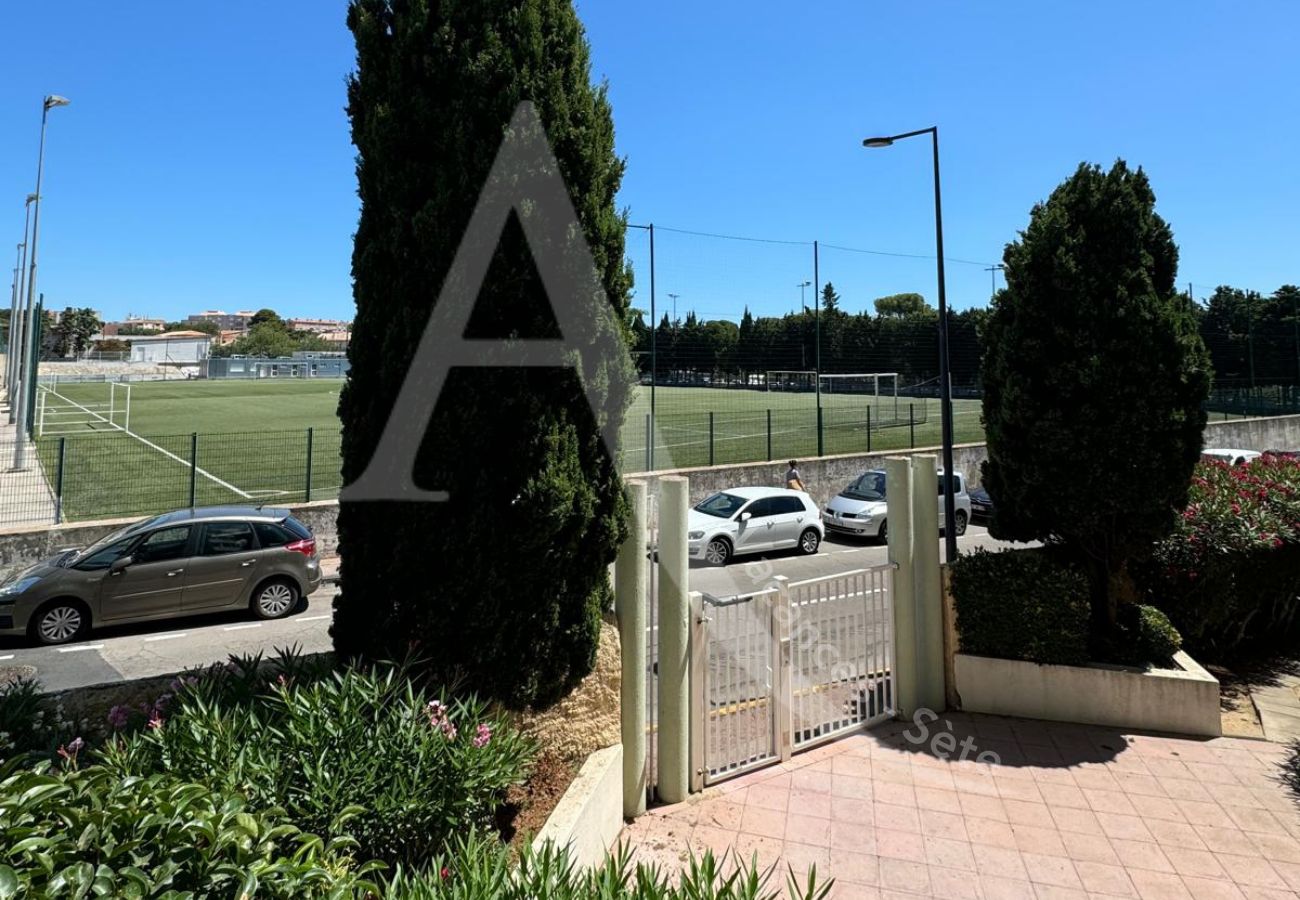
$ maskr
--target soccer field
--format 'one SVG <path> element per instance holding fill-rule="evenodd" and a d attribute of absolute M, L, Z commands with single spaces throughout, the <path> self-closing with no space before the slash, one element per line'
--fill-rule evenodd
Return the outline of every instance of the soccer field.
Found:
<path fill-rule="evenodd" d="M 239 380 L 138 382 L 131 384 L 128 420 L 124 390 L 99 383 L 59 384 L 41 398 L 43 433 L 37 444 L 51 492 L 61 492 L 64 517 L 70 520 L 137 515 L 198 503 L 285 503 L 336 497 L 340 486 L 338 402 L 341 380 Z M 687 387 L 660 387 L 655 390 L 654 469 L 812 457 L 817 453 L 817 405 L 813 394 Z M 938 404 L 933 398 L 873 397 L 863 394 L 822 394 L 823 452 L 834 454 L 938 445 L 940 431 Z M 639 387 L 625 420 L 622 444 L 624 472 L 647 469 L 647 418 L 650 412 L 649 388 Z M 982 440 L 978 400 L 954 403 L 955 438 L 959 442 Z"/>

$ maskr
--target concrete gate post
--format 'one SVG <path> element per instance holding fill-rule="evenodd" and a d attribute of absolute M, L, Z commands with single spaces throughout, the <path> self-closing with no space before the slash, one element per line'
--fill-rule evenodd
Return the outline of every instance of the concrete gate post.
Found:
<path fill-rule="evenodd" d="M 615 567 L 615 609 L 621 643 L 621 686 L 620 699 L 621 739 L 623 747 L 623 818 L 635 818 L 646 811 L 646 751 L 647 641 L 646 637 L 648 568 L 647 551 L 647 484 L 633 479 L 626 484 L 631 506 L 628 536 L 620 548 Z"/>
<path fill-rule="evenodd" d="M 916 689 L 914 710 L 922 708 L 940 712 L 945 708 L 943 635 L 943 618 L 939 553 L 938 486 L 936 459 L 933 455 L 912 456 L 912 486 L 913 574 L 916 662 Z M 900 631 L 899 642 L 904 639 Z"/>
<path fill-rule="evenodd" d="M 895 652 L 892 669 L 894 688 L 894 708 L 900 716 L 909 717 L 917 707 L 916 619 L 914 581 L 912 512 L 912 471 L 909 459 L 902 457 L 890 457 L 885 460 L 887 509 L 886 520 L 889 563 L 894 564 L 892 600 L 895 642 Z"/>
<path fill-rule="evenodd" d="M 660 490 L 658 558 L 659 562 L 658 631 L 658 702 L 657 787 L 659 797 L 666 803 L 677 803 L 686 799 L 690 787 L 689 746 L 689 612 L 687 515 L 689 506 L 689 483 L 687 477 L 665 476 L 659 479 Z"/>

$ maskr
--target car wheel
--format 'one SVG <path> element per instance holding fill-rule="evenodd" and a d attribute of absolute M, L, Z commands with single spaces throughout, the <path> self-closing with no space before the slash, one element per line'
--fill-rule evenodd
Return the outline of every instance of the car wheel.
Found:
<path fill-rule="evenodd" d="M 967 514 L 963 511 L 955 511 L 955 535 L 960 536 L 965 534 L 968 524 L 968 519 Z"/>
<path fill-rule="evenodd" d="M 723 538 L 714 538 L 707 544 L 704 555 L 707 563 L 716 566 L 722 566 L 726 564 L 732 553 L 732 548 L 729 542 Z"/>
<path fill-rule="evenodd" d="M 287 616 L 296 608 L 298 601 L 298 590 L 288 579 L 274 579 L 259 586 L 254 592 L 251 605 L 254 615 L 261 619 L 278 619 Z"/>
<path fill-rule="evenodd" d="M 881 521 L 877 534 L 877 539 L 882 543 L 887 543 L 888 538 L 887 527 L 887 521 Z"/>
<path fill-rule="evenodd" d="M 89 631 L 90 617 L 84 606 L 78 602 L 71 600 L 57 600 L 42 608 L 31 620 L 31 634 L 40 643 L 46 645 L 65 644 L 81 638 Z"/>
<path fill-rule="evenodd" d="M 799 542 L 799 548 L 800 552 L 806 555 L 812 555 L 816 553 L 819 547 L 821 540 L 820 534 L 814 528 L 808 528 L 801 534 Z"/>

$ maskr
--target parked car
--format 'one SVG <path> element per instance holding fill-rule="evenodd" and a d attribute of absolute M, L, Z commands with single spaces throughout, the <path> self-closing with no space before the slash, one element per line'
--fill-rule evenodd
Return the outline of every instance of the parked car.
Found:
<path fill-rule="evenodd" d="M 247 609 L 260 619 L 280 619 L 295 610 L 301 598 L 318 588 L 322 578 L 315 539 L 309 529 L 283 509 L 240 507 L 215 507 L 171 512 L 131 524 L 83 550 L 70 549 L 0 582 L 0 634 L 25 635 L 42 644 L 62 644 L 82 638 L 94 627 L 173 618 L 203 613 Z"/>
<path fill-rule="evenodd" d="M 715 565 L 723 565 L 733 556 L 797 547 L 804 554 L 816 553 L 824 536 L 823 524 L 815 501 L 805 492 L 780 488 L 756 487 L 738 487 L 715 493 L 694 507 L 688 514 L 688 545 L 690 557 Z"/>
<path fill-rule="evenodd" d="M 1259 451 L 1250 450 L 1221 448 L 1203 449 L 1201 456 L 1203 460 L 1214 460 L 1237 466 L 1246 464 L 1262 455 Z"/>
<path fill-rule="evenodd" d="M 829 502 L 823 512 L 823 520 L 827 530 L 863 537 L 874 537 L 884 541 L 887 537 L 886 476 L 884 470 L 871 470 L 862 474 Z M 962 473 L 954 473 L 955 532 L 959 535 L 964 534 L 971 519 L 971 502 Z M 941 532 L 944 521 L 943 472 L 939 471 L 938 511 Z"/>
<path fill-rule="evenodd" d="M 984 487 L 979 487 L 969 490 L 971 522 L 987 522 L 991 520 L 994 510 L 993 500 Z"/>

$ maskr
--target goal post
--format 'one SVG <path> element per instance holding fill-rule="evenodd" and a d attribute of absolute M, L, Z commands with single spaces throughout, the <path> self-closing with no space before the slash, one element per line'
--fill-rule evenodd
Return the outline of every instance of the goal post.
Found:
<path fill-rule="evenodd" d="M 40 384 L 37 391 L 34 421 L 36 437 L 45 437 L 84 433 L 92 431 L 115 430 L 130 431 L 131 384 L 115 382 L 99 382 Z M 95 385 L 99 390 L 92 390 L 89 385 Z"/>
<path fill-rule="evenodd" d="M 885 387 L 885 399 L 889 399 L 892 390 L 893 412 L 895 420 L 898 415 L 899 393 L 899 372 L 872 372 L 870 373 L 837 373 L 820 375 L 821 393 L 826 394 L 845 394 L 870 396 L 878 416 L 881 409 L 881 380 L 888 382 Z"/>
<path fill-rule="evenodd" d="M 817 385 L 817 372 L 813 370 L 767 370 L 765 374 L 766 387 L 768 391 L 782 391 L 815 392 Z"/>

